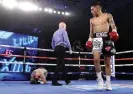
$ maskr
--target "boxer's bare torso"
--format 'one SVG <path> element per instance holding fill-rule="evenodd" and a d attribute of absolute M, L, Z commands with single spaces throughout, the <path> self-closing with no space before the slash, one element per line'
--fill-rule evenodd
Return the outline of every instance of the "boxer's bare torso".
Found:
<path fill-rule="evenodd" d="M 98 17 L 94 17 L 91 19 L 91 23 L 93 26 L 93 33 L 100 32 L 108 32 L 109 30 L 108 16 L 108 14 L 103 14 L 105 13 L 102 14 Z"/>
<path fill-rule="evenodd" d="M 109 32 L 109 27 L 111 26 L 112 29 L 116 29 L 115 23 L 114 23 L 112 15 L 107 13 L 101 13 L 98 17 L 94 17 L 90 19 L 90 37 L 93 37 L 93 34 L 99 32 Z"/>

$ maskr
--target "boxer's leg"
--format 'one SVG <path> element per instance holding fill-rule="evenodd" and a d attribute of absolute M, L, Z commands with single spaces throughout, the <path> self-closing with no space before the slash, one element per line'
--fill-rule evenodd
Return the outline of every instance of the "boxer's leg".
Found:
<path fill-rule="evenodd" d="M 110 62 L 111 56 L 104 56 L 105 68 L 106 75 L 111 76 L 111 69 Z M 109 80 L 108 78 L 107 80 Z"/>
<path fill-rule="evenodd" d="M 103 45 L 103 41 L 102 38 L 94 38 L 93 41 L 93 49 L 92 50 L 94 59 L 94 63 L 96 74 L 98 78 L 98 89 L 101 90 L 103 89 L 104 85 L 101 73 L 101 69 L 100 60 L 101 53 Z"/>
<path fill-rule="evenodd" d="M 110 62 L 111 56 L 105 56 L 104 59 L 105 65 L 106 79 L 106 89 L 108 90 L 112 90 L 111 85 L 110 76 L 111 78 L 111 69 Z"/>
<path fill-rule="evenodd" d="M 101 72 L 100 59 L 100 57 L 101 53 L 97 51 L 93 51 L 94 62 L 95 68 L 96 73 L 97 73 Z"/>
<path fill-rule="evenodd" d="M 112 90 L 111 85 L 111 80 L 110 82 L 111 74 L 111 69 L 110 62 L 111 56 L 115 54 L 116 52 L 116 50 L 115 50 L 113 42 L 109 40 L 105 40 L 104 46 L 103 49 L 104 61 L 105 65 L 106 79 L 106 89 L 108 90 Z"/>
<path fill-rule="evenodd" d="M 98 51 L 93 51 L 94 63 L 96 74 L 98 78 L 98 89 L 101 90 L 102 90 L 104 86 L 103 79 L 101 74 L 101 70 L 100 59 L 101 53 Z"/>

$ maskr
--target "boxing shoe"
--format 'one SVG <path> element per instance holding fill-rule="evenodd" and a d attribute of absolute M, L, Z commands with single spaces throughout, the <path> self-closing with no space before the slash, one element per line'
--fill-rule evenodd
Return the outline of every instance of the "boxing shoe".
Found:
<path fill-rule="evenodd" d="M 104 88 L 104 83 L 102 77 L 101 79 L 97 79 L 98 83 L 98 90 L 103 90 Z"/>
<path fill-rule="evenodd" d="M 106 83 L 106 89 L 107 91 L 111 91 L 112 90 L 111 83 L 112 82 L 106 81 L 105 85 Z"/>

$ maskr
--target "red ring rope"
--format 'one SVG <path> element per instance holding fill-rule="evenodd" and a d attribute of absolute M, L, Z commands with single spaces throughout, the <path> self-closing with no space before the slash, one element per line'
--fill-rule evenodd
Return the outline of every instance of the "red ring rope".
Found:
<path fill-rule="evenodd" d="M 28 58 L 34 58 L 43 59 L 56 60 L 56 58 L 54 57 L 46 57 L 34 56 L 30 56 L 16 55 L 10 55 L 4 54 L 0 54 L 0 56 L 5 56 L 12 57 L 25 58 L 23 57 Z M 122 58 L 118 59 L 114 59 L 117 61 L 120 61 L 133 60 L 133 58 Z M 81 60 L 86 61 L 93 61 L 95 59 L 91 59 L 81 58 L 80 59 Z M 79 59 L 79 58 L 69 58 L 65 58 L 65 60 L 79 60 Z M 100 59 L 102 61 L 105 59 Z"/>

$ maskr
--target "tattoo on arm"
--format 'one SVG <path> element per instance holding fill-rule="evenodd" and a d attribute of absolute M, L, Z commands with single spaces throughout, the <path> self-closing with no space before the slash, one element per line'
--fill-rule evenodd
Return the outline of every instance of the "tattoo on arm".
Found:
<path fill-rule="evenodd" d="M 90 19 L 90 33 L 89 38 L 93 38 L 93 25 Z"/>
<path fill-rule="evenodd" d="M 113 19 L 113 17 L 110 13 L 109 15 L 109 23 L 112 29 L 113 31 L 113 29 L 117 29 L 117 28 Z"/>

